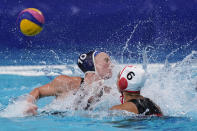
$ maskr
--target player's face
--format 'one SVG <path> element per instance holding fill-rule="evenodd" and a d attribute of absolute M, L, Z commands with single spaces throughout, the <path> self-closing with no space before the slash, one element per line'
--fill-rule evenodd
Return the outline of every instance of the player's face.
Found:
<path fill-rule="evenodd" d="M 104 79 L 108 79 L 112 77 L 112 70 L 113 66 L 111 62 L 110 58 L 106 53 L 102 52 L 98 54 L 95 58 L 95 62 L 96 70 L 99 76 Z"/>

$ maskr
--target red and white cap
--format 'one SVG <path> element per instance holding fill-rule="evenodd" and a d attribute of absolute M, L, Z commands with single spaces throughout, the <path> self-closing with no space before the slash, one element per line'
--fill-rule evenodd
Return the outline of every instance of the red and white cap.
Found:
<path fill-rule="evenodd" d="M 120 79 L 118 83 L 119 85 L 119 90 L 121 91 L 134 92 L 139 93 L 141 89 L 144 85 L 146 79 L 145 76 L 145 70 L 143 68 L 135 66 L 129 65 L 125 67 L 121 70 L 120 75 Z"/>

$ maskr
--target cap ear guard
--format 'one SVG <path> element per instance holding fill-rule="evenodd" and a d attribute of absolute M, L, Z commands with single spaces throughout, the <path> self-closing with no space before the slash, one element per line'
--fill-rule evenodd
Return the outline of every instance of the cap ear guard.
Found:
<path fill-rule="evenodd" d="M 120 91 L 121 91 L 125 90 L 128 86 L 128 83 L 126 78 L 122 77 L 119 81 L 119 83 L 118 81 Z"/>

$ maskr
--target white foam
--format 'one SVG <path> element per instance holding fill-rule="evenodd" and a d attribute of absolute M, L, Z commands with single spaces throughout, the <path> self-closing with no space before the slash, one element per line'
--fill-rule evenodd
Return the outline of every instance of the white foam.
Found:
<path fill-rule="evenodd" d="M 1 109 L 3 105 L 0 103 L 0 109 Z"/>
<path fill-rule="evenodd" d="M 0 66 L 0 75 L 13 75 L 30 76 L 54 76 L 62 74 L 69 75 L 75 75 L 82 74 L 82 73 L 78 67 L 77 66 L 77 65 L 42 65 L 35 65 L 33 66 Z M 164 64 L 159 64 L 160 63 L 156 64 L 149 64 L 148 66 L 148 70 L 155 71 L 164 67 Z M 115 68 L 117 71 L 128 64 L 117 64 L 115 67 Z M 131 64 L 137 66 L 143 66 L 140 64 Z M 192 65 L 192 68 L 197 68 L 197 65 Z M 172 63 L 171 66 L 174 66 L 175 64 L 176 63 Z"/>
<path fill-rule="evenodd" d="M 34 65 L 36 66 L 0 66 L 0 75 L 6 74 L 7 75 L 14 75 L 31 76 L 47 76 L 45 75 L 51 76 L 60 75 L 62 73 L 67 75 L 71 75 L 72 74 L 72 70 L 67 67 L 68 66 L 62 65 L 46 65 L 48 66 L 42 65 L 44 66 L 38 65 Z"/>
<path fill-rule="evenodd" d="M 13 102 L 9 104 L 6 108 L 1 111 L 0 112 L 0 117 L 9 117 L 7 118 L 12 117 L 22 117 L 30 115 L 33 115 L 31 114 L 25 114 L 25 111 L 27 111 L 27 108 L 32 104 L 30 103 L 29 103 L 25 100 L 27 100 L 27 96 L 29 95 L 23 95 L 25 96 L 20 96 L 17 100 L 11 101 Z"/>

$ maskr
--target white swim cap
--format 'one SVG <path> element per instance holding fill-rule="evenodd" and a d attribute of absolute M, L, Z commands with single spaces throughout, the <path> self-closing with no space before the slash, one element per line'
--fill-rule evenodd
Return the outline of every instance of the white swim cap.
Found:
<path fill-rule="evenodd" d="M 120 74 L 120 78 L 119 83 L 118 81 L 120 91 L 137 92 L 139 92 L 144 85 L 146 79 L 145 78 L 145 72 L 143 68 L 130 65 L 125 67 L 121 70 Z"/>

